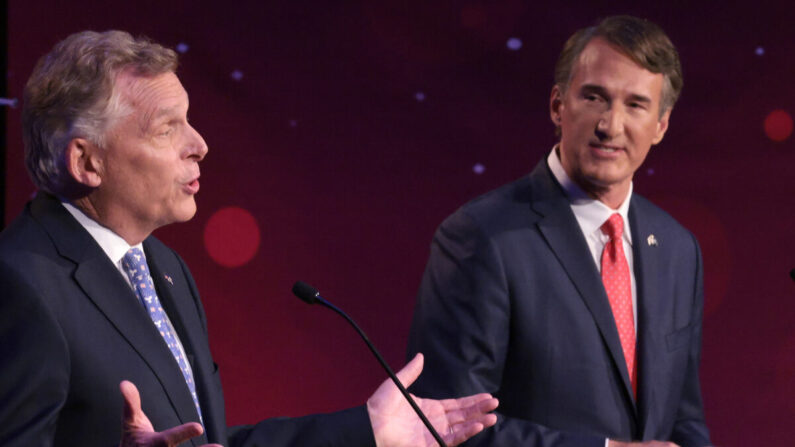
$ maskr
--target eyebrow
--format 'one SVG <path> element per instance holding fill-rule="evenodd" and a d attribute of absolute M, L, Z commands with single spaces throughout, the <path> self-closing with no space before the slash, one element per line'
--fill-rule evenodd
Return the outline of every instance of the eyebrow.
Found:
<path fill-rule="evenodd" d="M 583 93 L 595 93 L 605 97 L 609 97 L 608 91 L 602 86 L 594 84 L 585 84 L 581 86 L 580 91 Z M 629 99 L 634 102 L 639 102 L 648 104 L 652 104 L 652 99 L 647 96 L 639 94 L 634 93 L 629 95 Z"/>
<path fill-rule="evenodd" d="M 159 108 L 150 116 L 150 122 L 154 122 L 164 116 L 175 114 L 178 110 L 180 106 L 174 106 L 172 107 Z"/>
<path fill-rule="evenodd" d="M 140 125 L 142 132 L 147 132 L 152 131 L 153 127 L 162 117 L 174 114 L 179 108 L 179 106 L 173 106 L 171 107 L 162 107 L 157 109 L 152 113 L 145 114 L 142 118 Z"/>

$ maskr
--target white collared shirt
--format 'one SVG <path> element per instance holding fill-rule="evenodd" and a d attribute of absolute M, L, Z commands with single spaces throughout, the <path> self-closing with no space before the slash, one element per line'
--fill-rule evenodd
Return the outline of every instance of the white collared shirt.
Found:
<path fill-rule="evenodd" d="M 622 236 L 623 246 L 631 277 L 631 288 L 634 322 L 637 335 L 637 296 L 632 247 L 632 238 L 628 218 L 628 211 L 633 189 L 631 182 L 627 196 L 616 211 L 603 203 L 588 196 L 567 174 L 562 165 L 555 145 L 547 159 L 548 164 L 553 175 L 563 188 L 569 200 L 571 208 L 587 242 L 593 259 L 598 271 L 601 272 L 601 256 L 609 237 L 602 232 L 600 228 L 609 217 L 616 212 L 620 214 L 624 223 L 624 230 Z"/>

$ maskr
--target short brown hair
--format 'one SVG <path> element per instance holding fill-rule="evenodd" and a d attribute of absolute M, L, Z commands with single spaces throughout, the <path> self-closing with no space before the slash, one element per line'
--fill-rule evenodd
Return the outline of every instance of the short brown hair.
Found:
<path fill-rule="evenodd" d="M 680 95 L 683 85 L 682 71 L 677 50 L 663 30 L 655 24 L 647 20 L 625 15 L 608 17 L 594 26 L 578 30 L 568 40 L 559 56 L 555 69 L 555 83 L 564 93 L 571 80 L 575 64 L 584 48 L 592 39 L 599 37 L 616 47 L 634 61 L 653 73 L 660 73 L 664 75 L 664 80 L 659 115 L 672 108 Z"/>
<path fill-rule="evenodd" d="M 123 106 L 114 90 L 116 76 L 123 70 L 132 70 L 136 75 L 151 76 L 176 71 L 178 59 L 175 52 L 145 38 L 134 38 L 129 33 L 113 30 L 101 33 L 88 31 L 73 34 L 55 45 L 53 49 L 39 60 L 25 87 L 22 114 L 23 136 L 25 148 L 25 163 L 31 178 L 38 188 L 54 194 L 61 194 L 71 181 L 65 164 L 64 151 L 73 138 L 84 138 L 101 147 L 105 144 L 105 131 Z"/>

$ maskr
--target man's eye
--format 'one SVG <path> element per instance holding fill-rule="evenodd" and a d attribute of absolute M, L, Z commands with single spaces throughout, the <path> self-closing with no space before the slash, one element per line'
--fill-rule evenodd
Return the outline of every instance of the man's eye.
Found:
<path fill-rule="evenodd" d="M 586 94 L 585 96 L 584 94 L 584 99 L 589 102 L 598 102 L 602 100 L 602 99 L 599 95 L 593 94 Z"/>

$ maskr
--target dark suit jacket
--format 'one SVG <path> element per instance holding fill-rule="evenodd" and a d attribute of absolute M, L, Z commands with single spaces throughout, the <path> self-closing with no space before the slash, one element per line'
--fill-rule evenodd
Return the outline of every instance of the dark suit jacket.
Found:
<path fill-rule="evenodd" d="M 122 401 L 118 386 L 123 378 L 132 381 L 140 391 L 143 409 L 158 431 L 198 419 L 189 391 L 171 353 L 124 278 L 84 228 L 53 197 L 40 193 L 0 236 L 0 446 L 109 446 L 119 444 Z M 375 444 L 366 411 L 363 407 L 334 414 L 265 421 L 257 425 L 227 429 L 219 373 L 209 351 L 205 315 L 193 280 L 181 257 L 151 236 L 143 244 L 157 293 L 183 344 L 193 370 L 207 434 L 193 440 L 193 446 L 213 441 L 228 446 L 340 445 L 350 446 Z"/>
<path fill-rule="evenodd" d="M 600 275 L 563 191 L 543 161 L 530 175 L 468 203 L 443 222 L 434 238 L 428 264 L 421 284 L 409 342 L 409 357 L 419 351 L 425 353 L 426 367 L 412 391 L 432 398 L 491 391 L 500 401 L 498 426 L 473 438 L 471 444 L 501 446 L 603 446 L 605 437 L 629 440 L 672 440 L 686 447 L 710 444 L 703 416 L 698 374 L 703 302 L 701 255 L 695 238 L 668 215 L 638 195 L 633 195 L 629 212 L 638 296 L 638 400 L 633 398 L 616 326 Z M 652 234 L 657 244 L 648 243 Z"/>

